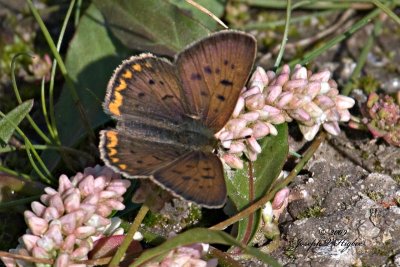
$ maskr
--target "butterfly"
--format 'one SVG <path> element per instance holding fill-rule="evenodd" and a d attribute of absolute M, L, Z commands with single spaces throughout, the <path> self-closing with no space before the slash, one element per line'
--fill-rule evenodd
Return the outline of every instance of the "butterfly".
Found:
<path fill-rule="evenodd" d="M 247 80 L 254 63 L 256 51 L 256 41 L 254 37 L 242 32 L 226 30 L 211 35 L 191 45 L 175 56 L 174 62 L 147 53 L 125 60 L 115 71 L 109 82 L 103 107 L 117 122 L 116 128 L 101 131 L 99 148 L 102 160 L 115 171 L 129 178 L 147 178 L 175 196 L 208 208 L 218 208 L 224 205 L 227 193 L 222 162 L 214 152 L 218 144 L 215 134 L 222 129 L 231 116 L 241 91 Z"/>

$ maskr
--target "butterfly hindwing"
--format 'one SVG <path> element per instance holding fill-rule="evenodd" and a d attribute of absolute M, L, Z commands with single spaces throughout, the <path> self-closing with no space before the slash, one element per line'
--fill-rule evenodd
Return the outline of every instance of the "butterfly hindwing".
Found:
<path fill-rule="evenodd" d="M 233 31 L 222 31 L 196 43 L 177 55 L 175 63 L 182 85 L 186 102 L 186 109 L 189 114 L 199 117 L 204 124 L 216 132 L 220 130 L 226 123 L 230 117 L 233 111 L 241 91 L 245 84 L 248 78 L 254 62 L 256 50 L 256 42 L 253 36 L 244 33 Z"/>
<path fill-rule="evenodd" d="M 151 177 L 155 182 L 168 190 L 177 196 L 205 207 L 212 208 L 222 207 L 226 199 L 226 188 L 223 171 L 222 163 L 216 155 L 210 152 L 192 151 L 183 155 L 175 161 L 153 173 Z"/>
<path fill-rule="evenodd" d="M 175 68 L 168 60 L 156 57 L 150 54 L 143 54 L 141 55 L 132 57 L 121 64 L 115 71 L 108 85 L 106 97 L 104 103 L 105 110 L 116 118 L 121 120 L 121 116 L 147 116 L 157 118 L 166 118 L 171 121 L 180 121 L 181 116 L 184 112 L 181 94 L 180 83 L 175 73 Z"/>
<path fill-rule="evenodd" d="M 108 85 L 103 108 L 117 120 L 116 129 L 101 131 L 99 148 L 102 160 L 114 170 L 130 178 L 148 178 L 176 196 L 209 208 L 218 208 L 224 205 L 227 193 L 222 163 L 212 151 L 216 144 L 213 134 L 219 131 L 227 122 L 231 116 L 241 91 L 247 80 L 255 59 L 256 41 L 251 35 L 234 31 L 222 31 L 191 45 L 176 56 L 174 65 L 165 59 L 158 58 L 150 54 L 143 54 L 124 61 L 115 71 Z"/>
<path fill-rule="evenodd" d="M 178 157 L 185 153 L 184 148 L 175 145 L 160 141 L 157 142 L 155 138 L 138 138 L 120 131 L 113 129 L 115 130 L 103 130 L 100 134 L 100 154 L 102 159 L 105 163 L 116 171 L 121 173 L 131 178 L 148 178 L 151 173 L 160 168 L 171 163 L 173 161 Z"/>

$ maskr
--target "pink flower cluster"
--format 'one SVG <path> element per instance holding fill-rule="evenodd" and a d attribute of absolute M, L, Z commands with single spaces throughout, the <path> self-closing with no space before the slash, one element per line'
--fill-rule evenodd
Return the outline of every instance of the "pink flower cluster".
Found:
<path fill-rule="evenodd" d="M 218 263 L 217 259 L 211 259 L 207 261 L 201 259 L 205 254 L 208 250 L 209 246 L 210 245 L 201 243 L 197 243 L 192 245 L 179 247 L 171 251 L 159 262 L 151 262 L 144 265 L 143 267 L 160 267 L 179 266 L 208 267 L 216 267 Z"/>
<path fill-rule="evenodd" d="M 63 267 L 69 266 L 82 267 L 87 265 L 81 264 L 74 264 L 74 261 L 86 260 L 89 252 L 93 247 L 93 243 L 96 239 L 100 238 L 111 224 L 111 220 L 107 218 L 114 210 L 124 210 L 123 195 L 130 184 L 129 180 L 121 179 L 119 174 L 114 173 L 110 168 L 98 166 L 91 168 L 86 168 L 83 173 L 78 173 L 70 179 L 65 175 L 61 175 L 59 179 L 59 186 L 57 191 L 48 186 L 40 199 L 42 203 L 36 201 L 31 204 L 32 211 L 25 211 L 24 216 L 29 229 L 20 239 L 20 245 L 15 249 L 10 251 L 11 253 L 45 259 L 55 259 L 54 266 Z M 32 263 L 3 257 L 3 261 L 7 267 L 18 266 L 34 266 Z"/>
<path fill-rule="evenodd" d="M 243 88 L 242 92 L 234 111 L 231 119 L 221 131 L 216 134 L 226 152 L 222 152 L 221 157 L 231 168 L 243 168 L 243 163 L 240 158 L 244 154 L 250 161 L 255 161 L 262 148 L 256 141 L 270 134 L 277 135 L 277 130 L 274 125 L 295 120 L 298 124 L 306 140 L 313 140 L 321 126 L 329 133 L 335 135 L 340 134 L 339 122 L 349 121 L 350 117 L 349 109 L 356 103 L 353 99 L 339 94 L 336 83 L 330 78 L 331 74 L 329 71 L 323 71 L 313 74 L 304 67 L 297 65 L 291 74 L 289 66 L 285 65 L 282 69 L 281 73 L 277 74 L 271 71 L 266 72 L 263 68 L 257 67 L 250 80 L 247 88 Z"/>

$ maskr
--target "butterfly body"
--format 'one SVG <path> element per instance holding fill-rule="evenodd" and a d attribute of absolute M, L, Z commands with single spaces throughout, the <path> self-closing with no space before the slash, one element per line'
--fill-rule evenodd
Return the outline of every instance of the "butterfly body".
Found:
<path fill-rule="evenodd" d="M 247 34 L 231 31 L 223 31 L 193 44 L 176 56 L 174 63 L 150 54 L 143 54 L 125 61 L 116 70 L 109 83 L 103 109 L 118 121 L 115 129 L 102 131 L 99 146 L 102 158 L 108 166 L 130 178 L 148 178 L 174 195 L 209 208 L 222 207 L 226 198 L 226 188 L 221 160 L 213 152 L 217 145 L 217 140 L 214 136 L 227 122 L 235 106 L 241 90 L 247 80 L 254 61 L 256 47 L 254 38 Z"/>

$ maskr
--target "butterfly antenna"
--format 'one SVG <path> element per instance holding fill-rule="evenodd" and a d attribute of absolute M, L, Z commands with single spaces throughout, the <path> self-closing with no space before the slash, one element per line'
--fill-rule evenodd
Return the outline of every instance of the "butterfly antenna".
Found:
<path fill-rule="evenodd" d="M 228 29 L 228 26 L 223 22 L 215 15 L 207 9 L 202 6 L 199 4 L 191 0 L 185 0 L 185 1 L 193 6 L 202 12 L 206 14 L 212 18 L 223 27 L 226 29 Z"/>

